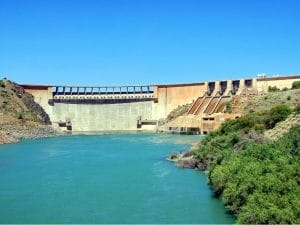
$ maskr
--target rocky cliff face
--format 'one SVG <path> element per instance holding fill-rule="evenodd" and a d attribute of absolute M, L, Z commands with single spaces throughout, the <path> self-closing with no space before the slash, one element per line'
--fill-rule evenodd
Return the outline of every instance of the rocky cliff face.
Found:
<path fill-rule="evenodd" d="M 41 106 L 34 102 L 34 98 L 30 93 L 25 92 L 23 88 L 15 83 L 7 80 L 1 81 L 0 90 L 0 115 L 2 115 L 2 118 L 0 118 L 0 124 L 5 124 L 13 122 L 16 123 L 20 123 L 24 124 L 25 123 L 32 122 L 40 124 L 49 125 L 50 123 L 50 118 Z"/>
<path fill-rule="evenodd" d="M 50 119 L 48 115 L 41 106 L 34 102 L 34 97 L 30 94 L 24 91 L 22 87 L 10 81 L 6 80 L 0 80 L 0 143 L 7 143 L 17 141 L 23 138 L 27 138 L 44 137 L 49 135 L 49 134 L 53 135 L 55 133 L 49 125 L 51 124 Z"/>

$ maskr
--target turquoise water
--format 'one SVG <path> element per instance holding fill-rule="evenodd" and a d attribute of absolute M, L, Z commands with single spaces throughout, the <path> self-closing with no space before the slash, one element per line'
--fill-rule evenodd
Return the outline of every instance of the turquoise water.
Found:
<path fill-rule="evenodd" d="M 19 143 L 0 146 L 0 223 L 232 223 L 236 220 L 226 213 L 222 203 L 213 197 L 212 193 L 207 184 L 207 177 L 204 173 L 186 169 L 180 169 L 164 159 L 169 153 L 186 150 L 191 143 L 198 140 L 200 136 L 182 136 L 159 134 L 108 134 L 104 135 L 80 135 L 34 140 L 26 140 Z"/>

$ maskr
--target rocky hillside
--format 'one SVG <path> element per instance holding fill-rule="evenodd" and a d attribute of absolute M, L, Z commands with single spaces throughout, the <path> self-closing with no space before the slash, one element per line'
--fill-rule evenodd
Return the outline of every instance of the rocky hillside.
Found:
<path fill-rule="evenodd" d="M 293 108 L 297 105 L 300 104 L 300 89 L 294 89 L 290 90 L 287 90 L 274 92 L 270 92 L 264 95 L 252 96 L 235 96 L 232 101 L 231 108 L 232 108 L 231 112 L 234 113 L 246 114 L 255 111 L 255 112 L 259 112 L 267 110 L 271 109 L 270 108 L 280 104 L 285 104 L 292 108 Z"/>
<path fill-rule="evenodd" d="M 292 115 L 291 115 L 285 120 L 276 124 L 276 125 L 273 129 L 267 130 L 264 132 L 265 137 L 271 140 L 276 140 L 280 138 L 292 128 L 293 126 L 298 125 L 300 124 L 300 114 L 293 113 Z"/>
<path fill-rule="evenodd" d="M 23 138 L 29 138 L 49 136 L 47 135 L 55 132 L 47 125 L 51 124 L 49 117 L 42 107 L 35 103 L 32 95 L 24 91 L 22 87 L 10 81 L 6 80 L 0 80 L 0 144 L 10 142 L 17 141 Z"/>

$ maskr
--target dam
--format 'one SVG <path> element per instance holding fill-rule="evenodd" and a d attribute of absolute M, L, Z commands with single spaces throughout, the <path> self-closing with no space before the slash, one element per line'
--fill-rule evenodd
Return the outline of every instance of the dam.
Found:
<path fill-rule="evenodd" d="M 159 126 L 163 125 L 165 119 L 171 111 L 182 105 L 191 104 L 187 112 L 167 125 L 165 129 L 176 132 L 185 132 L 189 129 L 204 134 L 216 129 L 221 123 L 228 119 L 239 117 L 241 115 L 235 114 L 225 113 L 226 107 L 226 103 L 236 96 L 262 95 L 268 92 L 268 88 L 275 86 L 280 89 L 291 88 L 293 81 L 300 81 L 300 75 L 292 75 L 290 76 L 262 77 L 236 80 L 209 81 L 196 83 L 176 84 L 137 85 L 127 86 L 76 86 L 54 85 L 43 85 L 25 84 L 21 85 L 25 90 L 33 95 L 36 102 L 43 107 L 51 119 L 52 125 L 63 129 L 75 131 L 102 131 L 125 130 L 157 130 Z"/>

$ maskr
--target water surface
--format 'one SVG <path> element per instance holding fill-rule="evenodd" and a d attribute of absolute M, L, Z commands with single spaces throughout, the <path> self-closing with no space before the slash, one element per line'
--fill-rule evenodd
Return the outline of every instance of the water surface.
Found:
<path fill-rule="evenodd" d="M 207 177 L 204 173 L 186 169 L 179 169 L 172 163 L 165 160 L 166 156 L 172 152 L 185 151 L 191 143 L 198 140 L 200 136 L 183 136 L 160 134 L 103 134 L 101 135 L 80 135 L 34 140 L 27 140 L 19 143 L 0 146 L 0 223 L 231 223 L 235 221 L 233 217 L 227 214 L 221 202 L 213 197 L 212 193 L 207 184 Z"/>

